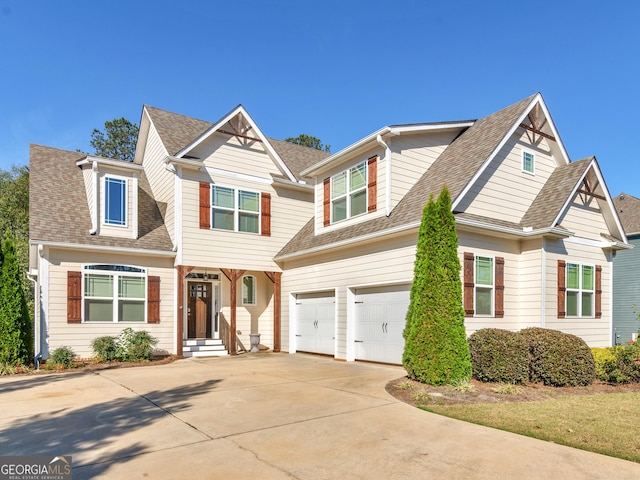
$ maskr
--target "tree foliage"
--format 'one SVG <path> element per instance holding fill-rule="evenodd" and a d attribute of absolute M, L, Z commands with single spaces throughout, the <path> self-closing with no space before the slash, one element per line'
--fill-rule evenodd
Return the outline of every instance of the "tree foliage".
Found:
<path fill-rule="evenodd" d="M 104 131 L 94 129 L 91 135 L 90 145 L 94 148 L 94 154 L 102 157 L 119 159 L 125 161 L 133 161 L 135 155 L 135 151 L 139 130 L 138 126 L 124 118 L 120 118 L 109 121 L 106 121 L 104 125 Z"/>
<path fill-rule="evenodd" d="M 460 277 L 460 262 L 458 256 L 458 240 L 455 228 L 455 221 L 451 208 L 451 197 L 445 186 L 435 202 L 432 195 L 423 211 L 422 221 L 419 233 L 406 327 L 403 333 L 405 340 L 405 349 L 403 355 L 403 364 L 410 378 L 432 385 L 451 384 L 459 380 L 469 379 L 471 374 L 470 354 L 464 326 L 464 312 L 462 304 L 462 287 Z"/>
<path fill-rule="evenodd" d="M 308 135 L 303 133 L 295 137 L 289 137 L 285 139 L 285 141 L 291 143 L 316 149 L 327 152 L 330 152 L 330 145 L 324 145 L 320 139 L 314 136 Z"/>
<path fill-rule="evenodd" d="M 22 364 L 28 365 L 31 361 L 33 340 L 32 335 L 32 324 L 22 286 L 20 267 L 18 263 L 11 233 L 7 230 L 2 245 L 2 264 L 0 268 L 0 362 L 13 365 Z"/>

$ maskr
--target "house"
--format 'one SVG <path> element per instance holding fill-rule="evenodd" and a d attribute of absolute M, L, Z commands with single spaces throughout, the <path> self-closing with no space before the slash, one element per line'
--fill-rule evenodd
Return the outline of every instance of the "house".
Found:
<path fill-rule="evenodd" d="M 135 160 L 131 164 L 38 146 L 31 148 L 31 272 L 37 280 L 37 347 L 45 356 L 54 347 L 66 344 L 85 357 L 90 355 L 90 339 L 129 327 L 146 329 L 160 340 L 158 349 L 186 356 L 246 350 L 250 333 L 261 333 L 261 343 L 275 351 L 322 353 L 338 359 L 401 363 L 402 339 L 422 207 L 446 185 L 451 194 L 458 233 L 467 333 L 489 326 L 514 330 L 537 325 L 579 335 L 592 346 L 612 345 L 612 263 L 615 251 L 630 248 L 597 162 L 593 157 L 571 162 L 540 93 L 478 120 L 386 126 L 332 155 L 266 137 L 241 105 L 213 124 L 147 106 L 143 108 Z"/>
<path fill-rule="evenodd" d="M 614 268 L 613 281 L 613 322 L 614 344 L 624 344 L 631 340 L 635 340 L 640 329 L 640 283 L 638 279 L 638 272 L 640 268 L 640 251 L 638 247 L 640 243 L 640 199 L 625 193 L 621 193 L 613 199 L 614 206 L 627 236 L 629 244 L 634 245 L 634 249 L 621 251 L 616 254 L 613 261 Z"/>

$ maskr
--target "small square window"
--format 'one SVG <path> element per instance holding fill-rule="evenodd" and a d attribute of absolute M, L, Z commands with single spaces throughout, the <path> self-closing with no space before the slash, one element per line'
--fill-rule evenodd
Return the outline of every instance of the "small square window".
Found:
<path fill-rule="evenodd" d="M 523 153 L 522 160 L 522 170 L 525 172 L 533 174 L 535 173 L 535 157 L 533 153 L 528 152 L 524 151 Z"/>

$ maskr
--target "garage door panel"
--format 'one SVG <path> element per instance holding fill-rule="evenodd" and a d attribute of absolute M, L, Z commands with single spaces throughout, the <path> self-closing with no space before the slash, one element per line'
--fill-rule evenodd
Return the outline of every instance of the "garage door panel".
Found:
<path fill-rule="evenodd" d="M 308 294 L 298 294 L 296 297 L 296 350 L 314 353 L 329 354 L 334 355 L 335 309 L 335 300 L 333 292 L 316 292 Z"/>

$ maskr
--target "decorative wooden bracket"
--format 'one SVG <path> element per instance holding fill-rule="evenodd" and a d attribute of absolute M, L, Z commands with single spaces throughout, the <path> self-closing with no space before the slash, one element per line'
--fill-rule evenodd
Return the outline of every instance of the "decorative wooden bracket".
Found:
<path fill-rule="evenodd" d="M 606 200 L 606 198 L 602 195 L 595 193 L 595 189 L 599 186 L 597 181 L 592 187 L 589 182 L 586 176 L 583 181 L 583 187 L 578 190 L 578 193 L 584 195 L 583 200 L 585 204 L 589 204 L 595 198 L 601 200 Z"/>
<path fill-rule="evenodd" d="M 556 138 L 553 136 L 542 131 L 542 128 L 546 125 L 547 121 L 546 117 L 541 124 L 537 122 L 537 116 L 533 116 L 531 111 L 528 115 L 530 126 L 523 123 L 520 124 L 520 127 L 526 130 L 555 142 L 556 142 Z M 535 110 L 539 110 L 537 104 Z"/>

